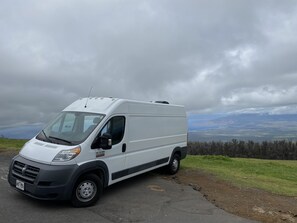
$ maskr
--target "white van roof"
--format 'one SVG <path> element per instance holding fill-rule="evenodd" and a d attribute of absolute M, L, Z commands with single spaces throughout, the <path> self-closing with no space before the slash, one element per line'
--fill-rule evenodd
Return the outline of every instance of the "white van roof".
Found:
<path fill-rule="evenodd" d="M 107 114 L 111 112 L 116 113 L 130 113 L 153 114 L 162 114 L 178 115 L 186 113 L 183 106 L 167 104 L 169 103 L 164 101 L 150 102 L 146 102 L 138 101 L 123 99 L 116 98 L 96 97 L 92 98 L 82 98 L 74 102 L 64 109 L 63 111 L 70 111 L 89 112 L 96 113 Z"/>

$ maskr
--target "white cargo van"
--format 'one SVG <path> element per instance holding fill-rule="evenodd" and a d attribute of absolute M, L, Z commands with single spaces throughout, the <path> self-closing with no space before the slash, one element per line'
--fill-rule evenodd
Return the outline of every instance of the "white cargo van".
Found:
<path fill-rule="evenodd" d="M 81 207 L 93 205 L 101 195 L 104 188 L 112 184 L 136 175 L 164 166 L 168 168 L 169 173 L 174 174 L 179 170 L 180 160 L 186 157 L 187 139 L 187 124 L 184 106 L 171 105 L 165 102 L 142 102 L 112 98 L 84 98 L 76 101 L 67 107 L 35 137 L 26 143 L 20 152 L 11 162 L 8 178 L 10 185 L 19 191 L 34 198 L 48 200 L 71 200 L 74 206 Z"/>

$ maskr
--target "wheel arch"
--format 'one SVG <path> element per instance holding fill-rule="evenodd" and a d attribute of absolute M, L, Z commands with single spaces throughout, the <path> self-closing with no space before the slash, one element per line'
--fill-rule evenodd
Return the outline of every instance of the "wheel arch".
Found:
<path fill-rule="evenodd" d="M 83 164 L 78 167 L 74 174 L 73 174 L 70 182 L 71 182 L 70 190 L 68 190 L 67 198 L 68 197 L 69 199 L 72 195 L 73 190 L 77 181 L 83 176 L 87 174 L 94 174 L 98 176 L 101 180 L 104 188 L 108 186 L 109 178 L 109 173 L 107 165 L 102 161 L 91 161 L 93 162 L 88 162 Z"/>
<path fill-rule="evenodd" d="M 186 146 L 184 147 L 175 147 L 172 152 L 171 155 L 170 161 L 171 160 L 172 160 L 175 154 L 178 154 L 180 157 L 180 159 L 184 159 L 186 157 L 187 153 L 187 148 Z"/>

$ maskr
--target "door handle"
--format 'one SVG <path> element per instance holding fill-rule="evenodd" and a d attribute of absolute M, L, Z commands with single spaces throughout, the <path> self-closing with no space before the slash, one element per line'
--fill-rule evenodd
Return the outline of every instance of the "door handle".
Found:
<path fill-rule="evenodd" d="M 123 143 L 122 147 L 122 151 L 123 153 L 126 152 L 126 143 Z"/>

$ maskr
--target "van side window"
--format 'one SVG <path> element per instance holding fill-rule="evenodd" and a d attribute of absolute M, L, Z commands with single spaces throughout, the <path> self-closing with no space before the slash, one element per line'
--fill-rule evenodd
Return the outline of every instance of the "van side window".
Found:
<path fill-rule="evenodd" d="M 123 139 L 125 128 L 125 117 L 123 116 L 118 116 L 111 118 L 106 124 L 101 131 L 100 130 L 99 136 L 101 136 L 105 133 L 109 133 L 112 137 L 112 145 L 118 144 Z"/>

